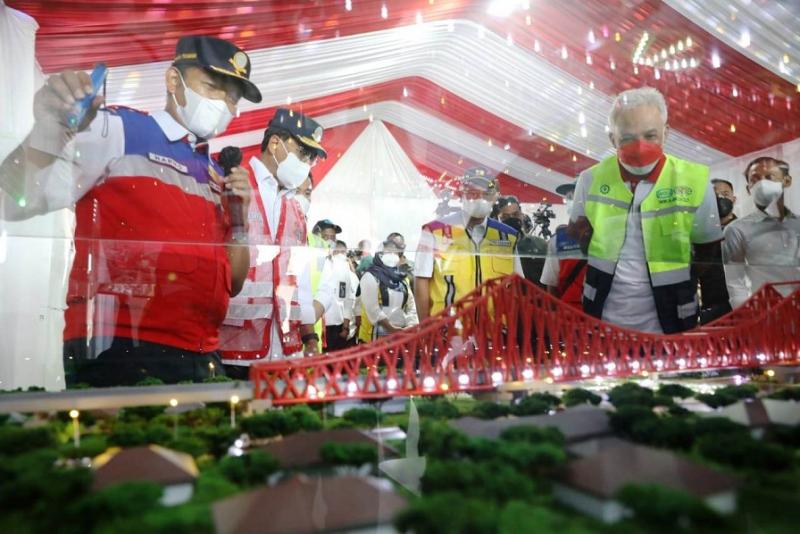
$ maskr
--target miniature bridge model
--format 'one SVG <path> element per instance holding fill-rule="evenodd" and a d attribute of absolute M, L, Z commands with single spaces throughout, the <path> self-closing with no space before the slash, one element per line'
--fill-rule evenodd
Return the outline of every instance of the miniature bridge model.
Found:
<path fill-rule="evenodd" d="M 592 317 L 564 303 L 524 279 L 513 275 L 487 282 L 443 312 L 424 321 L 417 327 L 339 352 L 311 357 L 256 363 L 251 369 L 255 398 L 270 399 L 274 405 L 349 399 L 383 398 L 393 396 L 442 394 L 450 392 L 491 390 L 507 381 L 572 381 L 601 376 L 624 377 L 655 373 L 796 363 L 800 360 L 800 282 L 766 285 L 735 311 L 709 324 L 683 334 L 669 335 L 649 334 L 621 328 Z M 785 298 L 777 287 L 796 288 Z"/>

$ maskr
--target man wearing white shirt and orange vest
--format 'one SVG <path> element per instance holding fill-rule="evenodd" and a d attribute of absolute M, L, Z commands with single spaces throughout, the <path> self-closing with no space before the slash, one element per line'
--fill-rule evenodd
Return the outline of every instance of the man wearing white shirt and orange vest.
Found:
<path fill-rule="evenodd" d="M 251 158 L 250 163 L 255 179 L 255 194 L 249 213 L 249 240 L 253 249 L 250 270 L 241 292 L 231 303 L 221 331 L 221 350 L 227 373 L 232 377 L 247 378 L 251 363 L 264 359 L 276 359 L 317 352 L 318 337 L 312 327 L 331 303 L 313 300 L 308 264 L 307 232 L 305 214 L 296 197 L 296 190 L 307 180 L 311 168 L 326 152 L 320 143 L 323 131 L 316 121 L 300 113 L 280 108 L 268 124 L 261 146 L 261 156 Z"/>
<path fill-rule="evenodd" d="M 630 329 L 656 333 L 679 333 L 697 326 L 701 309 L 697 301 L 698 277 L 703 295 L 703 319 L 710 320 L 730 310 L 721 259 L 721 231 L 715 195 L 705 166 L 664 154 L 662 147 L 668 133 L 666 104 L 662 95 L 656 89 L 644 87 L 621 92 L 615 99 L 609 119 L 609 138 L 617 152 L 581 174 L 578 180 L 570 220 L 569 234 L 588 247 L 588 265 L 583 288 L 583 309 L 591 315 Z"/>

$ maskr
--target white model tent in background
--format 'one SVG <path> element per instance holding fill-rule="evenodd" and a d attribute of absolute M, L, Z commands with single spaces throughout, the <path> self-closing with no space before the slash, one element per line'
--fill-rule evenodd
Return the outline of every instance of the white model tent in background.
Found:
<path fill-rule="evenodd" d="M 426 178 L 421 174 L 382 121 L 373 121 L 358 137 L 313 192 L 308 220 L 310 226 L 320 219 L 330 219 L 344 229 L 339 238 L 347 242 L 349 248 L 354 248 L 360 239 L 370 239 L 375 247 L 391 232 L 398 232 L 405 236 L 408 254 L 412 259 L 419 239 L 421 226 L 435 217 L 437 198 L 429 186 Z"/>

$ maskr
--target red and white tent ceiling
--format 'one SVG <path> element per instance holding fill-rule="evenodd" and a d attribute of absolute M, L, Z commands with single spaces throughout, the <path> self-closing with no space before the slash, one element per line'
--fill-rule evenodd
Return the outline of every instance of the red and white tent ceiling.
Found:
<path fill-rule="evenodd" d="M 476 2 L 434 0 L 207 1 L 147 0 L 48 2 L 12 0 L 6 3 L 38 20 L 37 57 L 45 73 L 71 67 L 88 69 L 99 60 L 112 65 L 107 101 L 148 110 L 164 107 L 163 73 L 173 55 L 176 39 L 185 34 L 206 34 L 234 40 L 251 54 L 254 79 L 265 97 L 261 105 L 242 104 L 242 114 L 214 147 L 235 144 L 255 153 L 264 127 L 276 106 L 288 106 L 316 117 L 327 128 L 324 141 L 332 157 L 314 170 L 319 180 L 371 120 L 383 121 L 417 167 L 433 184 L 479 163 L 501 172 L 502 189 L 532 202 L 551 195 L 554 188 L 610 152 L 606 131 L 607 113 L 614 93 L 644 84 L 659 88 L 668 99 L 671 129 L 668 151 L 709 165 L 800 137 L 800 78 L 800 9 L 798 3 L 754 0 L 588 0 L 582 2 L 497 0 Z"/>

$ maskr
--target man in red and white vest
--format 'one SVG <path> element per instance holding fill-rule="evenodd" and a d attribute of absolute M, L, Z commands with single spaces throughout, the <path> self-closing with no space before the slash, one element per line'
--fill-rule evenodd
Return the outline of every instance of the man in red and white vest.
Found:
<path fill-rule="evenodd" d="M 221 332 L 221 349 L 227 375 L 245 379 L 253 362 L 265 359 L 276 359 L 317 352 L 318 337 L 312 327 L 331 303 L 313 300 L 308 264 L 310 259 L 308 247 L 305 213 L 298 199 L 298 189 L 307 180 L 312 166 L 327 155 L 321 144 L 323 129 L 316 121 L 297 112 L 281 108 L 276 111 L 265 132 L 259 157 L 253 157 L 249 162 L 255 179 L 252 187 L 257 191 L 249 211 L 249 242 L 251 246 L 251 266 L 242 290 L 231 302 Z"/>

